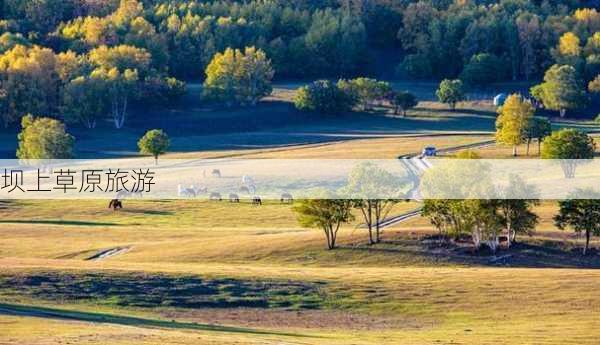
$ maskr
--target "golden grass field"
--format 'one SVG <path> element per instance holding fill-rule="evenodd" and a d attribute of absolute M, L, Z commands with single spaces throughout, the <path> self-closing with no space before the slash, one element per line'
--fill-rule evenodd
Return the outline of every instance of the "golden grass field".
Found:
<path fill-rule="evenodd" d="M 600 324 L 599 270 L 572 267 L 580 259 L 576 250 L 582 239 L 571 232 L 554 229 L 552 218 L 557 209 L 554 202 L 544 202 L 535 209 L 541 220 L 535 237 L 519 239 L 532 246 L 541 243 L 571 253 L 564 262 L 550 253 L 528 248 L 519 255 L 534 251 L 543 267 L 525 264 L 515 267 L 494 266 L 424 253 L 417 241 L 434 230 L 426 219 L 417 217 L 384 230 L 382 245 L 366 246 L 366 231 L 360 227 L 360 218 L 340 229 L 340 250 L 326 251 L 321 231 L 300 227 L 291 206 L 270 202 L 263 206 L 185 200 L 173 201 L 130 200 L 120 212 L 108 210 L 106 201 L 20 201 L 0 203 L 0 344 L 110 344 L 123 345 L 142 344 L 446 344 L 598 344 Z M 489 140 L 487 135 L 414 138 L 416 137 L 369 139 L 285 149 L 218 153 L 248 157 L 325 158 L 391 158 L 420 151 L 426 144 L 442 148 Z M 176 281 L 190 276 L 226 282 L 208 307 L 183 307 L 172 305 L 139 306 L 117 297 L 124 291 L 137 298 L 167 298 L 169 290 L 155 296 L 155 287 L 143 280 L 158 277 Z M 237 300 L 236 289 L 251 283 L 270 301 L 291 300 L 290 308 L 221 307 Z M 281 285 L 306 284 L 312 289 L 308 297 L 288 289 L 280 295 L 267 288 L 274 282 Z M 101 260 L 84 260 L 110 248 L 128 248 L 121 254 Z M 90 274 L 115 287 L 98 292 L 86 276 Z M 391 214 L 400 214 L 420 206 L 413 203 L 398 203 Z M 36 283 L 32 277 L 58 277 L 58 283 Z M 16 277 L 27 283 L 7 285 L 1 280 Z M 217 153 L 198 153 L 208 157 Z M 60 291 L 55 296 L 47 291 Z"/>

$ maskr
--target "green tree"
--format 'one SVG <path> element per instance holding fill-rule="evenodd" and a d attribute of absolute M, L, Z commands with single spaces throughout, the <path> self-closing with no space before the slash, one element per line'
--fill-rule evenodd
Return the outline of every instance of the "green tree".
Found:
<path fill-rule="evenodd" d="M 440 83 L 439 87 L 436 92 L 437 97 L 440 102 L 448 104 L 452 110 L 456 110 L 456 104 L 461 101 L 465 100 L 465 93 L 462 81 L 457 79 L 458 80 L 451 80 L 445 79 Z"/>
<path fill-rule="evenodd" d="M 354 207 L 360 210 L 368 230 L 369 240 L 369 244 L 381 243 L 381 224 L 391 210 L 394 205 L 400 202 L 405 196 L 401 191 L 403 184 L 401 178 L 374 164 L 375 163 L 366 162 L 358 165 L 349 173 L 347 185 L 343 189 L 344 193 L 352 198 Z"/>
<path fill-rule="evenodd" d="M 517 156 L 517 146 L 521 144 L 525 138 L 527 127 L 534 113 L 534 107 L 530 102 L 525 100 L 518 94 L 511 94 L 506 100 L 496 121 L 496 142 L 506 145 L 511 145 L 513 148 L 513 156 Z"/>
<path fill-rule="evenodd" d="M 574 198 L 561 201 L 559 201 L 559 214 L 554 217 L 555 224 L 560 229 L 572 228 L 577 233 L 585 232 L 585 244 L 583 252 L 585 256 L 589 249 L 589 244 L 591 236 L 600 236 L 600 199 L 600 195 L 594 191 L 586 190 L 580 190 L 575 193 Z"/>
<path fill-rule="evenodd" d="M 355 97 L 363 110 L 370 110 L 375 102 L 383 100 L 391 92 L 391 88 L 388 82 L 362 77 L 350 80 L 343 80 L 338 81 L 338 87 L 346 93 Z"/>
<path fill-rule="evenodd" d="M 336 248 L 337 235 L 341 225 L 353 219 L 352 211 L 352 202 L 349 200 L 323 199 L 313 199 L 309 200 L 304 200 L 294 207 L 295 212 L 297 213 L 300 224 L 306 227 L 319 227 L 323 230 L 326 237 L 327 247 L 330 250 Z"/>
<path fill-rule="evenodd" d="M 511 244 L 515 242 L 518 234 L 525 234 L 530 235 L 534 232 L 540 218 L 532 211 L 532 207 L 539 204 L 538 200 L 531 197 L 537 194 L 533 188 L 525 183 L 518 175 L 509 175 L 508 186 L 503 190 L 505 199 L 497 200 L 498 210 L 499 215 L 507 233 L 507 247 L 510 248 Z"/>
<path fill-rule="evenodd" d="M 300 110 L 327 114 L 342 113 L 351 110 L 356 102 L 355 98 L 338 88 L 336 84 L 328 80 L 317 80 L 308 85 L 300 87 L 296 92 L 294 99 L 294 104 L 296 108 Z"/>
<path fill-rule="evenodd" d="M 272 92 L 272 87 L 271 83 L 274 73 L 270 62 L 263 51 L 254 47 L 246 47 L 243 52 L 237 49 L 228 48 L 222 53 L 217 53 L 205 70 L 206 76 L 204 83 L 204 94 L 207 98 L 220 101 L 224 101 L 227 105 L 240 104 L 249 104 L 254 105 L 262 98 L 268 95 Z"/>
<path fill-rule="evenodd" d="M 162 130 L 158 129 L 154 129 L 147 132 L 138 142 L 138 147 L 141 154 L 148 154 L 152 155 L 155 159 L 155 164 L 158 164 L 158 158 L 160 154 L 164 154 L 168 149 L 170 145 L 170 140 L 167 134 Z"/>
<path fill-rule="evenodd" d="M 553 65 L 545 74 L 543 83 L 535 86 L 531 89 L 531 94 L 547 108 L 553 110 L 559 111 L 561 118 L 565 116 L 567 110 L 581 108 L 586 102 L 586 98 L 585 91 L 580 80 L 578 79 L 576 71 L 574 67 L 567 65 Z"/>
<path fill-rule="evenodd" d="M 585 133 L 574 129 L 564 129 L 554 132 L 544 140 L 541 153 L 541 159 L 556 159 L 561 160 L 564 172 L 566 177 L 570 178 L 574 177 L 577 161 L 575 160 L 590 159 L 594 158 L 595 144 L 592 138 Z"/>
<path fill-rule="evenodd" d="M 492 54 L 485 53 L 481 53 L 471 57 L 470 61 L 464 68 L 459 78 L 464 81 L 467 85 L 478 86 L 485 85 L 503 80 L 505 76 L 505 70 L 504 65 L 499 58 Z"/>
<path fill-rule="evenodd" d="M 407 110 L 412 108 L 416 106 L 418 102 L 416 98 L 412 93 L 405 91 L 401 91 L 399 92 L 394 92 L 391 97 L 391 102 L 394 107 L 394 114 L 398 114 L 400 110 L 405 118 Z"/>
<path fill-rule="evenodd" d="M 538 146 L 538 155 L 542 154 L 541 153 L 541 144 L 544 138 L 550 135 L 552 131 L 550 121 L 545 118 L 533 117 L 529 120 L 526 130 L 526 144 L 527 142 L 526 154 L 529 155 L 529 150 L 530 144 L 533 139 L 536 139 Z"/>
<path fill-rule="evenodd" d="M 70 81 L 64 88 L 62 92 L 62 112 L 66 122 L 75 123 L 82 123 L 86 128 L 91 129 L 95 128 L 98 121 L 107 115 L 108 110 L 107 104 L 107 100 L 104 93 L 104 81 L 95 77 L 85 76 L 81 76 Z"/>
<path fill-rule="evenodd" d="M 35 118 L 30 115 L 22 117 L 22 129 L 18 136 L 19 145 L 16 154 L 19 159 L 68 159 L 73 157 L 73 151 L 74 137 L 67 133 L 63 124 L 57 120 L 45 117 Z"/>
<path fill-rule="evenodd" d="M 115 128 L 119 129 L 123 127 L 127 118 L 129 102 L 131 98 L 135 97 L 139 91 L 139 87 L 138 82 L 139 78 L 137 70 L 131 70 L 127 69 L 121 73 L 117 68 L 107 69 L 100 68 L 93 71 L 91 75 L 92 79 L 99 83 L 102 93 L 99 97 L 105 96 L 107 101 Z"/>

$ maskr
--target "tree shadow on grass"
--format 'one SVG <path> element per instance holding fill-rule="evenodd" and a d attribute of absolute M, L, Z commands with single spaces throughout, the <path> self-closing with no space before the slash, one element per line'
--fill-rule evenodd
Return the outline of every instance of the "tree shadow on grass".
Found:
<path fill-rule="evenodd" d="M 246 328 L 203 324 L 188 322 L 169 321 L 111 314 L 105 313 L 95 313 L 44 307 L 0 303 L 0 314 L 18 316 L 57 319 L 70 320 L 86 322 L 102 323 L 122 325 L 149 328 L 157 328 L 180 329 L 208 331 L 251 334 L 260 335 L 274 335 L 294 337 L 313 337 L 311 336 L 292 333 L 276 332 Z"/>
<path fill-rule="evenodd" d="M 121 226 L 121 224 L 108 222 L 95 222 L 87 221 L 65 220 L 0 220 L 0 224 L 32 224 L 53 225 L 76 226 Z"/>

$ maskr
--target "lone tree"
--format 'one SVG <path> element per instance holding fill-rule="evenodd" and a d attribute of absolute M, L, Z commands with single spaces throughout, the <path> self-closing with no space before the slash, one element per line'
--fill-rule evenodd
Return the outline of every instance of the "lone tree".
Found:
<path fill-rule="evenodd" d="M 404 184 L 401 178 L 372 163 L 368 162 L 357 165 L 350 173 L 348 179 L 348 184 L 342 189 L 348 196 L 352 198 L 354 207 L 360 210 L 368 230 L 369 240 L 369 244 L 381 243 L 381 224 L 391 210 L 393 206 L 405 198 L 405 194 L 401 191 Z"/>
<path fill-rule="evenodd" d="M 155 159 L 155 164 L 158 164 L 158 159 L 159 155 L 166 152 L 170 145 L 170 140 L 167 134 L 163 130 L 157 129 L 148 131 L 138 142 L 138 146 L 141 154 L 148 154 L 152 155 Z"/>
<path fill-rule="evenodd" d="M 444 79 L 440 84 L 436 94 L 440 102 L 448 104 L 452 110 L 456 110 L 456 104 L 461 101 L 465 100 L 465 93 L 463 83 L 462 81 L 458 79 L 454 80 Z"/>
<path fill-rule="evenodd" d="M 577 76 L 577 72 L 575 68 L 569 65 L 553 65 L 545 74 L 543 83 L 535 86 L 530 90 L 531 94 L 547 108 L 551 110 L 559 111 L 562 118 L 568 110 L 581 108 L 586 102 L 586 95 L 585 90 Z"/>
<path fill-rule="evenodd" d="M 336 84 L 328 80 L 318 80 L 301 87 L 297 91 L 294 100 L 294 105 L 298 110 L 328 114 L 338 113 L 350 111 L 356 103 L 356 99 L 339 89 Z"/>
<path fill-rule="evenodd" d="M 544 140 L 541 153 L 541 158 L 546 159 L 560 159 L 566 177 L 570 178 L 574 177 L 575 169 L 577 164 L 576 160 L 583 159 L 592 159 L 594 155 L 595 147 L 593 139 L 585 133 L 574 129 L 563 129 L 553 133 Z"/>
<path fill-rule="evenodd" d="M 348 222 L 352 220 L 353 216 L 351 211 L 352 207 L 352 202 L 348 200 L 324 199 L 313 199 L 300 202 L 294 209 L 298 215 L 298 219 L 301 225 L 307 227 L 320 227 L 325 233 L 327 244 L 327 248 L 330 250 L 336 247 L 337 234 L 342 223 Z"/>
<path fill-rule="evenodd" d="M 45 117 L 35 118 L 31 115 L 27 115 L 22 118 L 22 130 L 18 136 L 19 145 L 16 154 L 19 159 L 69 159 L 73 157 L 73 151 L 74 137 L 66 132 L 64 124 L 57 120 Z"/>
<path fill-rule="evenodd" d="M 529 155 L 529 150 L 530 144 L 533 139 L 536 139 L 538 146 L 538 156 L 541 152 L 541 146 L 542 140 L 548 136 L 552 133 L 550 120 L 549 122 L 546 118 L 532 117 L 529 122 L 526 129 L 526 143 L 527 145 L 526 154 Z"/>
<path fill-rule="evenodd" d="M 392 92 L 390 101 L 394 108 L 394 114 L 398 114 L 400 110 L 405 118 L 407 110 L 412 108 L 416 106 L 418 102 L 416 98 L 412 93 L 405 91 L 401 91 L 397 92 Z"/>
<path fill-rule="evenodd" d="M 578 190 L 574 196 L 575 198 L 562 201 L 559 201 L 559 214 L 554 217 L 555 224 L 560 229 L 572 228 L 577 233 L 584 232 L 586 237 L 583 253 L 584 256 L 588 252 L 590 239 L 591 236 L 600 236 L 600 202 L 598 193 L 588 190 Z"/>
<path fill-rule="evenodd" d="M 229 106 L 236 104 L 247 105 L 245 104 L 255 105 L 262 98 L 271 94 L 272 90 L 271 82 L 275 73 L 271 66 L 271 62 L 263 51 L 254 47 L 246 47 L 244 51 L 237 49 L 228 48 L 222 53 L 217 53 L 213 58 L 205 70 L 206 78 L 204 82 L 204 95 L 209 99 L 225 102 Z"/>
<path fill-rule="evenodd" d="M 501 112 L 496 122 L 496 138 L 497 142 L 507 145 L 512 145 L 513 149 L 513 156 L 517 156 L 517 146 L 523 142 L 526 136 L 527 127 L 534 113 L 534 107 L 530 102 L 525 100 L 518 94 L 513 94 L 508 97 L 501 109 Z"/>

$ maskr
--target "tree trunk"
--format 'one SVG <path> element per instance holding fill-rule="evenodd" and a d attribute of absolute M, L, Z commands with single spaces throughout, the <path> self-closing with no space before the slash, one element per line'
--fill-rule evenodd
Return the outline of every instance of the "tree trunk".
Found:
<path fill-rule="evenodd" d="M 507 231 L 507 248 L 510 248 L 511 244 L 512 228 L 510 222 L 511 221 L 507 221 L 507 227 L 506 225 Z"/>
<path fill-rule="evenodd" d="M 541 154 L 541 145 L 542 139 L 540 138 L 537 139 L 538 147 L 538 151 L 537 153 L 539 157 Z"/>
<path fill-rule="evenodd" d="M 528 138 L 526 142 L 526 155 L 529 156 L 530 148 L 531 138 Z"/>
<path fill-rule="evenodd" d="M 516 157 L 517 155 L 517 145 L 513 145 L 513 149 L 512 153 L 513 157 Z"/>
<path fill-rule="evenodd" d="M 158 164 L 158 154 L 154 156 L 155 160 L 155 166 L 159 165 Z"/>
<path fill-rule="evenodd" d="M 586 235 L 585 233 L 586 239 L 585 246 L 583 252 L 584 257 L 586 255 L 589 248 L 590 236 L 590 231 L 588 230 L 586 230 Z"/>

